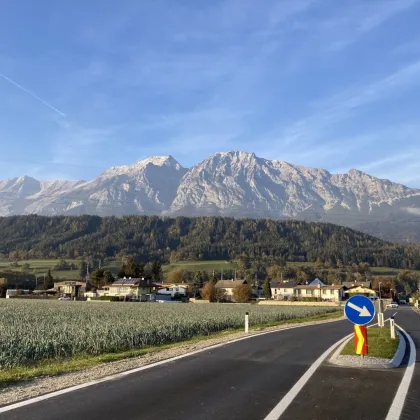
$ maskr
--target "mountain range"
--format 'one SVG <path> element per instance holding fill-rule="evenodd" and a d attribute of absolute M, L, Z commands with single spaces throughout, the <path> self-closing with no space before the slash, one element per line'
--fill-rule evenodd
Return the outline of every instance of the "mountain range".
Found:
<path fill-rule="evenodd" d="M 9 216 L 18 214 L 71 215 L 89 214 L 102 216 L 134 214 L 184 216 L 220 215 L 235 217 L 266 218 L 293 218 L 314 221 L 326 221 L 348 226 L 391 240 L 402 241 L 420 241 L 420 190 L 374 177 L 355 169 L 343 174 L 332 174 L 323 169 L 309 168 L 281 161 L 261 159 L 253 153 L 232 151 L 223 153 L 217 153 L 188 169 L 183 167 L 171 156 L 152 157 L 127 166 L 110 167 L 92 181 L 40 181 L 28 176 L 0 181 L 0 216 Z"/>

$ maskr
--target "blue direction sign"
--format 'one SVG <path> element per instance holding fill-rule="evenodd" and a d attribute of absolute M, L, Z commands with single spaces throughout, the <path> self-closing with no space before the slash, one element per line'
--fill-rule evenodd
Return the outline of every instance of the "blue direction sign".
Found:
<path fill-rule="evenodd" d="M 368 298 L 359 294 L 348 299 L 345 305 L 344 310 L 345 315 L 351 323 L 358 325 L 365 325 L 372 321 L 375 315 L 375 307 L 373 302 Z"/>

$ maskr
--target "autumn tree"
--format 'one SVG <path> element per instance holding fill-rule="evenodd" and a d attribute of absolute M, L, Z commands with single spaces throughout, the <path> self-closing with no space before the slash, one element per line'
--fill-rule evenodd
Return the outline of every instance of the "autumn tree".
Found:
<path fill-rule="evenodd" d="M 252 287 L 248 284 L 244 284 L 233 288 L 233 296 L 236 302 L 241 303 L 245 303 L 249 301 L 252 297 Z"/>
<path fill-rule="evenodd" d="M 168 275 L 167 279 L 169 283 L 182 283 L 183 279 L 183 270 L 179 270 L 173 270 L 168 273 Z"/>
<path fill-rule="evenodd" d="M 202 294 L 203 299 L 208 300 L 213 303 L 216 297 L 216 289 L 213 282 L 212 281 L 208 281 L 204 286 L 201 291 L 201 296 Z"/>

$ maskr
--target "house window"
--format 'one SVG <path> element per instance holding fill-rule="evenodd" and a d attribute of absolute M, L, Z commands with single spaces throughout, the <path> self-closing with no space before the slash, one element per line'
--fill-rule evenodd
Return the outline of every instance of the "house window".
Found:
<path fill-rule="evenodd" d="M 284 289 L 284 293 L 288 292 L 287 291 L 287 289 Z"/>

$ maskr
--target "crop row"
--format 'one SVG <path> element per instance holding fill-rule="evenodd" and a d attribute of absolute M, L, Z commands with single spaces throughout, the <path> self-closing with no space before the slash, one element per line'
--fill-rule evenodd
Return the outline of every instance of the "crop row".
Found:
<path fill-rule="evenodd" d="M 106 303 L 41 301 L 1 300 L 0 305 L 0 367 L 5 368 L 28 364 L 47 359 L 68 358 L 77 355 L 96 355 L 183 341 L 198 335 L 207 335 L 214 332 L 243 326 L 245 311 L 250 313 L 250 325 L 308 317 L 337 310 L 336 308 L 314 307 L 264 307 L 255 305 L 203 304 Z"/>

